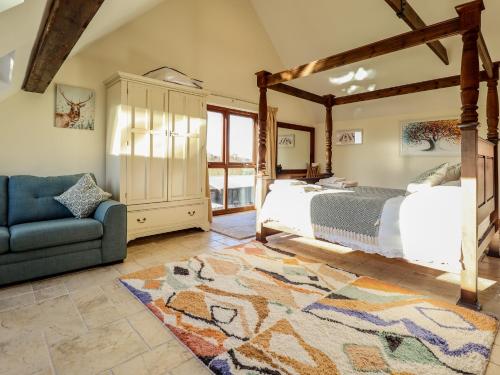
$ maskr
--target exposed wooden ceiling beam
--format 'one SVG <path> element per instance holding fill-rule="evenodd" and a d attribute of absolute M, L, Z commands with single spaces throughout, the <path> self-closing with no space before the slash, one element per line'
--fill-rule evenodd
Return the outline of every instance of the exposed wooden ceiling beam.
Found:
<path fill-rule="evenodd" d="M 85 29 L 92 19 L 100 7 L 104 0 L 53 0 L 50 4 L 44 20 L 41 25 L 37 41 L 34 46 L 30 62 L 23 85 L 23 90 L 31 92 L 43 93 L 51 82 Z"/>
<path fill-rule="evenodd" d="M 425 27 L 421 29 L 402 34 L 379 41 L 341 53 L 290 69 L 267 76 L 265 81 L 267 87 L 292 80 L 297 78 L 304 77 L 320 72 L 375 57 L 412 47 L 429 42 L 454 35 L 460 34 L 462 26 L 459 17 Z"/>
<path fill-rule="evenodd" d="M 283 84 L 275 84 L 277 85 L 270 86 L 269 89 L 290 95 L 303 99 L 307 100 L 321 104 L 325 104 L 325 100 L 322 96 L 291 86 Z"/>
<path fill-rule="evenodd" d="M 334 98 L 334 105 L 340 105 L 353 103 L 389 97 L 403 95 L 420 92 L 456 86 L 460 86 L 460 75 L 457 75 L 448 77 L 441 78 L 394 87 L 388 88 L 357 94 L 339 97 Z M 488 81 L 488 75 L 486 71 L 480 71 L 480 81 Z"/>
<path fill-rule="evenodd" d="M 401 0 L 384 0 L 408 26 L 413 30 L 417 30 L 426 27 L 425 23 L 407 1 L 406 1 L 402 9 L 402 4 Z M 444 64 L 449 65 L 449 61 L 448 56 L 446 49 L 440 41 L 436 40 L 427 43 L 428 47 L 442 60 Z"/>
<path fill-rule="evenodd" d="M 493 78 L 494 74 L 494 70 L 493 63 L 492 61 L 488 50 L 484 39 L 482 34 L 480 31 L 478 41 L 478 45 L 479 55 L 482 62 L 484 68 L 490 78 Z"/>

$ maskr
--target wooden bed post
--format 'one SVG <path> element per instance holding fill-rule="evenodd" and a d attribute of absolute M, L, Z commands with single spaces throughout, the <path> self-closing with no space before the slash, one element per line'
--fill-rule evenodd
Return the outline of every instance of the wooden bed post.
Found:
<path fill-rule="evenodd" d="M 258 132 L 258 149 L 257 172 L 255 200 L 256 214 L 256 239 L 261 242 L 266 243 L 266 236 L 265 229 L 259 219 L 262 206 L 267 193 L 269 181 L 269 176 L 267 175 L 266 166 L 267 118 L 267 76 L 271 74 L 265 71 L 261 71 L 257 73 L 257 84 L 260 92 L 259 99 Z"/>
<path fill-rule="evenodd" d="M 498 212 L 499 208 L 498 189 L 498 147 L 499 135 L 498 131 L 499 113 L 498 81 L 499 78 L 498 63 L 495 63 L 493 67 L 493 78 L 488 78 L 487 83 L 488 90 L 487 95 L 487 124 L 488 126 L 487 139 L 494 144 L 494 180 L 495 210 L 491 215 L 491 220 L 495 225 L 495 235 L 498 236 L 499 224 L 499 217 Z M 500 258 L 500 246 L 498 237 L 494 242 L 490 243 L 488 252 L 488 256 Z"/>
<path fill-rule="evenodd" d="M 335 95 L 324 95 L 325 101 L 326 114 L 325 123 L 325 152 L 326 160 L 325 171 L 330 177 L 332 174 L 332 136 L 333 128 L 332 109 L 334 102 Z"/>
<path fill-rule="evenodd" d="M 480 74 L 479 63 L 478 40 L 480 28 L 480 18 L 481 12 L 484 8 L 481 0 L 456 7 L 460 20 L 462 32 L 463 47 L 461 65 L 461 94 L 462 108 L 460 128 L 462 137 L 461 144 L 461 159 L 462 165 L 461 169 L 462 211 L 462 257 L 461 292 L 458 304 L 471 308 L 480 309 L 477 284 L 478 278 L 478 261 L 477 257 L 478 241 L 478 213 L 477 184 L 478 124 L 477 101 L 478 103 Z"/>

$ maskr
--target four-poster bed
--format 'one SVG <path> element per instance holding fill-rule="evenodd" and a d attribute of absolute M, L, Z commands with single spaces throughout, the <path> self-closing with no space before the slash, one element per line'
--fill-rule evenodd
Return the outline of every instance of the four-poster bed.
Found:
<path fill-rule="evenodd" d="M 268 192 L 269 185 L 273 182 L 266 174 L 266 143 L 267 89 L 273 90 L 324 105 L 326 112 L 325 128 L 326 144 L 326 174 L 332 174 L 332 110 L 335 106 L 363 101 L 455 86 L 460 85 L 462 102 L 460 123 L 461 139 L 461 186 L 460 190 L 462 205 L 461 256 L 461 292 L 459 304 L 478 309 L 478 262 L 499 229 L 498 212 L 498 158 L 497 154 L 499 109 L 497 88 L 499 64 L 491 61 L 481 30 L 481 12 L 485 9 L 482 0 L 477 0 L 456 7 L 458 17 L 389 38 L 274 74 L 264 71 L 256 72 L 258 85 L 260 92 L 259 111 L 258 158 L 258 171 L 256 195 L 256 205 L 258 216 Z M 431 42 L 454 35 L 461 35 L 463 43 L 460 75 L 410 84 L 353 95 L 338 97 L 331 95 L 321 96 L 284 84 L 284 82 L 334 68 Z M 480 81 L 487 81 L 487 140 L 478 137 L 478 119 L 477 106 L 479 91 Z M 258 219 L 256 236 L 259 241 L 266 242 L 266 236 L 277 230 L 294 233 L 285 229 L 270 226 Z M 498 250 L 491 248 L 487 255 L 498 256 Z M 481 59 L 484 71 L 480 71 L 479 59 Z"/>

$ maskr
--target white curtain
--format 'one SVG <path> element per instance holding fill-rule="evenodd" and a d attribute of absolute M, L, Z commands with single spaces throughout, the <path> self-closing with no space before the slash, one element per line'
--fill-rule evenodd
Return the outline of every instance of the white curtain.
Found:
<path fill-rule="evenodd" d="M 206 181 L 205 179 L 206 186 L 206 190 L 205 194 L 207 199 L 208 197 L 208 219 L 209 223 L 212 223 L 213 217 L 212 204 L 211 200 L 211 196 L 209 180 L 209 175 L 208 160 L 206 160 Z"/>
<path fill-rule="evenodd" d="M 266 169 L 267 173 L 270 178 L 275 179 L 276 177 L 276 159 L 277 125 L 277 114 L 278 108 L 268 107 L 267 112 L 266 130 L 267 134 L 266 149 Z"/>

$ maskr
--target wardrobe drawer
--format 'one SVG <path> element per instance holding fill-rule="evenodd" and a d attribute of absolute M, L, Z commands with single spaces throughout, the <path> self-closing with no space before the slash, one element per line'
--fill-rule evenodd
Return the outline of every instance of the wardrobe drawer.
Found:
<path fill-rule="evenodd" d="M 188 205 L 186 206 L 179 206 L 173 207 L 152 209 L 137 211 L 132 211 L 128 212 L 128 231 L 139 231 L 143 229 L 171 226 L 187 222 L 196 221 L 201 218 L 202 214 L 203 205 Z"/>

